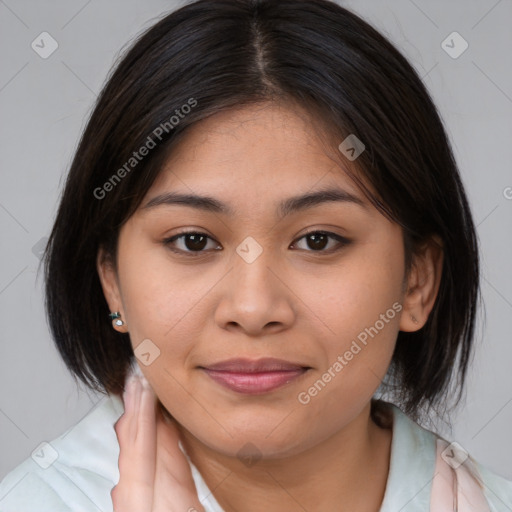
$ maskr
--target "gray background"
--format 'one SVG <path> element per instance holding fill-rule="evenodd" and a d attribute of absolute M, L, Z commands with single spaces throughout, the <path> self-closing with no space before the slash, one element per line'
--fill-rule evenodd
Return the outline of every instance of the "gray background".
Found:
<path fill-rule="evenodd" d="M 0 123 L 0 223 L 1 235 L 0 298 L 1 332 L 0 355 L 0 479 L 44 441 L 51 441 L 87 414 L 99 398 L 89 390 L 77 389 L 53 346 L 44 317 L 41 276 L 36 282 L 37 250 L 49 234 L 63 180 L 88 113 L 118 52 L 131 38 L 180 3 L 162 0 L 54 1 L 0 0 Z M 512 78 L 510 69 L 512 5 L 510 0 L 450 1 L 375 0 L 342 2 L 376 26 L 401 49 L 417 69 L 435 99 L 450 134 L 472 207 L 482 248 L 482 287 L 486 308 L 480 314 L 477 332 L 479 344 L 471 371 L 466 405 L 462 407 L 450 436 L 487 467 L 512 480 L 512 378 L 510 368 L 512 357 L 511 329 L 512 305 L 512 187 L 512 116 Z M 31 43 L 46 30 L 60 45 L 51 56 L 44 60 L 31 47 Z M 448 55 L 440 44 L 455 30 L 470 44 L 467 50 L 456 59 Z M 460 50 L 460 40 L 449 44 Z"/>

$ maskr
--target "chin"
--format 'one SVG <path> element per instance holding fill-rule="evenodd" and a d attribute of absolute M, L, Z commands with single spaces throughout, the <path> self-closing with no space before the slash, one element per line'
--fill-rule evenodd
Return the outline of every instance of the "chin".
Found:
<path fill-rule="evenodd" d="M 287 428 L 276 427 L 277 423 L 263 425 L 258 431 L 253 427 L 245 429 L 241 428 L 235 429 L 230 427 L 228 435 L 220 426 L 215 432 L 193 431 L 188 431 L 197 439 L 211 450 L 228 457 L 239 458 L 242 462 L 246 458 L 250 460 L 263 459 L 279 459 L 299 453 L 307 449 L 315 443 L 310 434 L 304 436 L 300 429 L 292 425 Z"/>

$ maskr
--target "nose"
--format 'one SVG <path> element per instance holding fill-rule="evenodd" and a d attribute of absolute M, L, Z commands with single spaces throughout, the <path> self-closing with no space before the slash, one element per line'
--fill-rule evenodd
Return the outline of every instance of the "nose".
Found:
<path fill-rule="evenodd" d="M 252 262 L 247 261 L 235 252 L 233 259 L 233 266 L 231 270 L 222 281 L 221 295 L 215 313 L 216 324 L 223 329 L 234 332 L 240 331 L 249 336 L 258 336 L 279 332 L 287 329 L 294 323 L 295 313 L 293 306 L 294 295 L 287 280 L 287 275 L 268 251 L 264 251 Z"/>

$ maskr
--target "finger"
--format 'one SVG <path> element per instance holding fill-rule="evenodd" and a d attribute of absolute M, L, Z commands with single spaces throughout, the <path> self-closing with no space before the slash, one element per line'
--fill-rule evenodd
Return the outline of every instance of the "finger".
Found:
<path fill-rule="evenodd" d="M 162 410 L 158 408 L 156 416 L 157 445 L 154 502 L 154 512 L 185 512 L 192 510 L 199 512 L 204 512 L 204 509 L 199 501 L 189 462 L 179 447 L 178 443 L 180 438 L 176 423 L 172 420 L 166 420 L 163 415 Z"/>
<path fill-rule="evenodd" d="M 134 426 L 134 420 L 135 412 L 140 396 L 141 390 L 139 381 L 134 376 L 130 376 L 125 383 L 125 388 L 122 397 L 124 405 L 124 412 L 114 426 L 120 449 L 118 463 L 120 476 L 119 481 L 116 486 L 112 489 L 111 493 L 114 509 L 118 510 L 128 511 L 133 510 L 130 506 L 131 494 L 133 489 L 130 483 L 132 479 L 130 474 L 131 466 L 131 462 L 134 458 L 133 451 L 133 447 L 136 430 Z"/>
<path fill-rule="evenodd" d="M 122 512 L 148 512 L 152 511 L 156 449 L 155 410 L 155 398 L 149 385 L 144 386 L 139 377 L 135 376 L 128 380 L 123 398 L 125 405 L 125 412 L 116 425 L 116 433 L 118 437 L 120 448 L 119 463 L 120 481 L 111 493 L 114 506 Z"/>
<path fill-rule="evenodd" d="M 115 424 L 114 427 L 120 446 L 120 456 L 130 453 L 136 434 L 136 423 L 134 420 L 136 417 L 142 389 L 138 378 L 132 376 L 127 379 L 122 397 L 124 405 L 124 412 Z"/>
<path fill-rule="evenodd" d="M 154 486 L 154 481 L 156 454 L 156 397 L 149 383 L 144 377 L 140 377 L 141 391 L 139 403 L 138 403 L 135 439 L 134 449 L 136 454 L 136 459 L 139 465 L 139 468 L 134 468 L 140 481 L 152 489 Z"/>

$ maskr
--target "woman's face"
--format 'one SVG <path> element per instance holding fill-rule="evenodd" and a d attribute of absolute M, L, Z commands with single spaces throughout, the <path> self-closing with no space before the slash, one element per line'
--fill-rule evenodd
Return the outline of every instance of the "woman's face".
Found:
<path fill-rule="evenodd" d="M 121 311 L 142 370 L 164 406 L 187 432 L 213 450 L 234 457 L 249 441 L 262 456 L 276 457 L 297 453 L 332 436 L 355 420 L 367 406 L 390 363 L 402 316 L 404 257 L 401 227 L 383 218 L 325 152 L 325 148 L 309 124 L 291 110 L 270 104 L 216 115 L 198 124 L 184 137 L 135 214 L 122 227 L 119 240 L 117 279 L 106 269 L 102 282 L 111 309 Z M 274 357 L 289 364 L 260 367 L 267 373 L 251 374 L 257 367 L 220 365 L 224 371 L 212 372 L 212 366 L 237 358 L 251 362 Z M 161 200 L 167 193 L 212 198 L 192 201 Z M 297 198 L 332 189 L 323 199 L 302 200 Z M 176 238 L 185 230 L 202 235 Z"/>

